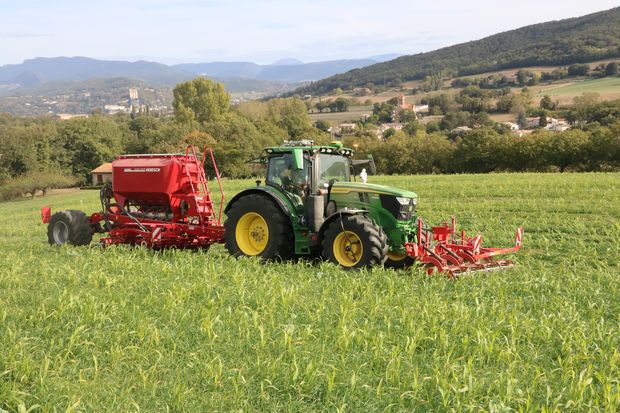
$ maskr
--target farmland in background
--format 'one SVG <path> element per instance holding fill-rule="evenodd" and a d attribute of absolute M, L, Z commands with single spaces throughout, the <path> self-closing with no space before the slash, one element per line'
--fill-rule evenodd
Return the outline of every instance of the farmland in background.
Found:
<path fill-rule="evenodd" d="M 544 88 L 532 87 L 538 92 L 534 97 L 539 99 L 548 94 L 553 100 L 557 100 L 562 104 L 567 105 L 572 103 L 574 97 L 587 93 L 596 93 L 600 95 L 601 100 L 609 100 L 620 99 L 620 77 L 607 78 L 569 82 L 562 84 L 552 84 Z"/>
<path fill-rule="evenodd" d="M 373 110 L 372 106 L 352 106 L 345 112 L 330 112 L 326 111 L 323 113 L 313 112 L 315 113 L 309 113 L 308 115 L 312 122 L 316 122 L 318 120 L 323 120 L 329 122 L 332 126 L 336 126 L 342 123 L 359 121 L 364 115 L 371 115 Z"/>
<path fill-rule="evenodd" d="M 463 228 L 482 232 L 488 245 L 510 245 L 517 225 L 525 225 L 524 249 L 515 256 L 517 267 L 507 271 L 465 276 L 456 281 L 423 275 L 421 271 L 374 270 L 349 273 L 326 263 L 261 263 L 253 259 L 232 259 L 220 245 L 206 252 L 169 251 L 155 252 L 141 248 L 51 247 L 46 243 L 46 228 L 39 220 L 39 208 L 95 210 L 100 208 L 96 191 L 82 191 L 0 204 L 0 408 L 11 411 L 270 411 L 541 411 L 620 411 L 620 290 L 618 282 L 620 247 L 620 174 L 515 174 L 370 177 L 370 182 L 400 186 L 419 193 L 419 214 L 436 223 L 456 214 Z M 253 181 L 225 181 L 227 199 Z"/>

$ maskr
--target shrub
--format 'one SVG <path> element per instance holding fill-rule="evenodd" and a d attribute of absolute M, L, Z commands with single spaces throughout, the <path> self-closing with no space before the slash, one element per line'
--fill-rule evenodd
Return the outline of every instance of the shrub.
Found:
<path fill-rule="evenodd" d="M 78 181 L 75 177 L 55 171 L 43 171 L 39 172 L 30 172 L 8 180 L 4 182 L 0 189 L 0 200 L 11 200 L 28 194 L 34 198 L 37 193 L 41 191 L 44 196 L 49 189 L 62 188 L 71 187 L 77 185 Z"/>

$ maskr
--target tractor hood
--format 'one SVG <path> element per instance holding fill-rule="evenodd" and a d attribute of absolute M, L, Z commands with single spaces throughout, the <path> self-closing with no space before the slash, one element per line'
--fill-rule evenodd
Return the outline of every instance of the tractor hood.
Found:
<path fill-rule="evenodd" d="M 406 198 L 418 198 L 416 193 L 398 188 L 388 186 L 357 182 L 335 182 L 332 187 L 331 192 L 336 193 L 362 192 L 389 195 Z"/>

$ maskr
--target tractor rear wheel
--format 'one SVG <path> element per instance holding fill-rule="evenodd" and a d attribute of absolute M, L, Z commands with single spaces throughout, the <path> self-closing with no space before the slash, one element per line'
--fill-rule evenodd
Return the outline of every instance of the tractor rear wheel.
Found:
<path fill-rule="evenodd" d="M 381 228 L 370 219 L 362 215 L 345 215 L 330 224 L 325 233 L 323 241 L 323 257 L 327 260 L 348 269 L 355 269 L 365 267 L 370 267 L 383 264 L 386 258 L 386 246 L 387 238 Z"/>
<path fill-rule="evenodd" d="M 290 220 L 275 204 L 272 200 L 260 195 L 252 194 L 244 197 L 235 202 L 228 213 L 228 218 L 224 224 L 225 230 L 225 245 L 230 254 L 234 256 L 257 256 L 266 260 L 287 259 L 291 258 L 293 254 L 294 238 Z"/>
<path fill-rule="evenodd" d="M 51 218 L 48 227 L 48 242 L 52 245 L 62 245 L 66 243 L 78 246 L 90 244 L 92 240 L 94 229 L 88 217 L 84 212 L 75 210 L 67 210 L 54 213 Z"/>

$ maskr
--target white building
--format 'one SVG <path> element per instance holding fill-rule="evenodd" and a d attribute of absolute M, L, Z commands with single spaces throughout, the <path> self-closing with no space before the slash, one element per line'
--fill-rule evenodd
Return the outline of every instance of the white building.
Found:
<path fill-rule="evenodd" d="M 502 124 L 508 127 L 509 127 L 512 132 L 518 131 L 520 129 L 518 124 L 517 124 L 513 122 L 503 122 Z"/>
<path fill-rule="evenodd" d="M 122 112 L 128 112 L 128 108 L 126 106 L 120 105 L 115 105 L 109 104 L 111 105 L 106 105 L 104 106 L 104 110 L 108 112 L 108 114 L 114 114 Z"/>

